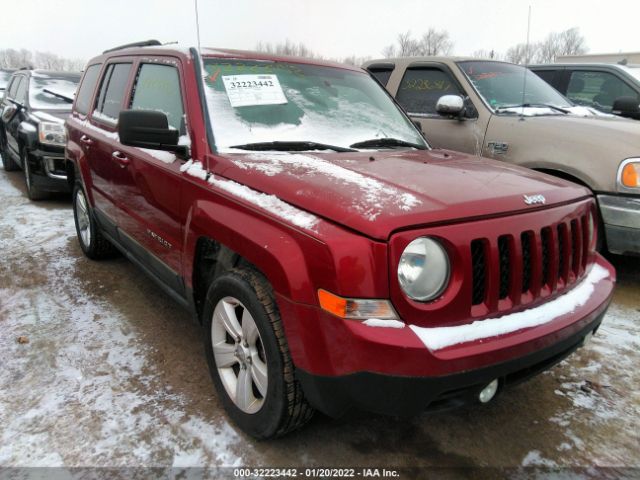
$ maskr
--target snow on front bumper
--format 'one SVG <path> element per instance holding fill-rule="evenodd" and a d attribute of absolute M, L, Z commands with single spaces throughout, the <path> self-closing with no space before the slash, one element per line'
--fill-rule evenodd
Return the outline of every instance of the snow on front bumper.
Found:
<path fill-rule="evenodd" d="M 341 319 L 314 307 L 293 303 L 279 295 L 278 300 L 292 357 L 296 366 L 311 374 L 330 376 L 346 375 L 359 372 L 370 372 L 398 376 L 438 376 L 476 369 L 516 359 L 553 345 L 579 332 L 602 317 L 610 302 L 615 282 L 615 270 L 605 259 L 598 255 L 590 271 L 582 280 L 565 293 L 534 308 L 461 326 L 430 328 L 407 325 L 402 329 L 395 325 L 384 326 L 384 322 L 362 322 Z"/>
<path fill-rule="evenodd" d="M 570 314 L 586 304 L 593 293 L 596 285 L 602 280 L 610 276 L 610 272 L 604 267 L 596 263 L 586 277 L 570 291 L 554 299 L 536 307 L 498 317 L 475 321 L 471 324 L 449 327 L 441 327 L 429 328 L 412 325 L 410 327 L 430 351 L 439 350 L 452 345 L 487 339 L 501 335 L 512 333 L 527 328 L 534 327 L 548 323 L 562 316 Z"/>

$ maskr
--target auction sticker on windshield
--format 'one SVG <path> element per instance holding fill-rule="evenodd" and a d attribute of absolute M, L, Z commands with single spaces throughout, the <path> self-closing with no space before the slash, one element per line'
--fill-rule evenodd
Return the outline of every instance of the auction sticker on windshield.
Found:
<path fill-rule="evenodd" d="M 265 105 L 286 104 L 287 100 L 276 75 L 271 74 L 265 75 L 243 75 L 221 76 L 230 102 L 232 107 L 236 107 Z"/>

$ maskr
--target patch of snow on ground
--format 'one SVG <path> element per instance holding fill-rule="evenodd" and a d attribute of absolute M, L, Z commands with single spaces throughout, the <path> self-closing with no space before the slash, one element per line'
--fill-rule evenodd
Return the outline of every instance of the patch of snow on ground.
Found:
<path fill-rule="evenodd" d="M 0 286 L 0 434 L 0 463 L 3 467 L 66 466 L 129 466 L 172 465 L 166 463 L 167 451 L 176 466 L 209 465 L 239 465 L 238 456 L 233 453 L 245 440 L 223 421 L 216 426 L 185 410 L 190 401 L 163 383 L 157 365 L 150 360 L 151 352 L 147 344 L 139 339 L 134 326 L 111 304 L 88 292 L 76 272 L 86 260 L 78 256 L 72 210 L 69 204 L 53 208 L 31 202 L 2 175 L 0 179 L 0 195 L 6 208 L 0 220 L 0 239 L 11 239 L 11 249 L 4 252 L 0 272 L 6 278 L 11 278 L 9 268 L 33 271 L 36 278 L 31 285 L 22 275 Z M 30 342 L 23 344 L 16 341 L 19 336 L 27 336 Z M 244 444 L 242 450 L 252 447 Z"/>

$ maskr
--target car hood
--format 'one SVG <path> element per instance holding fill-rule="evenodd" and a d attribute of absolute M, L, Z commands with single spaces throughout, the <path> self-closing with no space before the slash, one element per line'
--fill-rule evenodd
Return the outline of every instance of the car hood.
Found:
<path fill-rule="evenodd" d="M 613 116 L 594 116 L 554 115 L 552 116 L 544 116 L 530 117 L 525 120 L 530 127 L 534 126 L 541 131 L 551 136 L 547 138 L 567 137 L 572 136 L 575 141 L 583 141 L 591 145 L 595 145 L 609 152 L 615 152 L 616 149 L 636 155 L 640 154 L 640 122 Z"/>
<path fill-rule="evenodd" d="M 292 153 L 272 152 L 226 155 L 218 159 L 212 170 L 214 174 L 230 179 L 264 193 L 271 194 L 294 206 L 377 239 L 387 239 L 393 231 L 410 227 L 529 210 L 572 201 L 589 195 L 588 190 L 571 183 L 526 169 L 496 161 L 445 150 L 436 149 L 428 151 L 396 151 L 340 153 Z M 545 197 L 546 205 L 525 203 L 525 196 L 541 195 Z"/>
<path fill-rule="evenodd" d="M 71 110 L 53 109 L 55 110 L 33 110 L 29 113 L 39 121 L 46 121 L 60 123 L 64 123 L 65 119 L 70 116 Z"/>

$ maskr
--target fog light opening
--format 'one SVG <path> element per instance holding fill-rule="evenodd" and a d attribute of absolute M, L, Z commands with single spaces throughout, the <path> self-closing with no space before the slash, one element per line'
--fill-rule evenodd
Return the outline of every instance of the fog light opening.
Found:
<path fill-rule="evenodd" d="M 581 346 L 585 346 L 589 343 L 593 336 L 595 332 L 595 330 L 587 333 L 583 339 L 582 344 Z"/>
<path fill-rule="evenodd" d="M 497 391 L 499 383 L 497 378 L 492 381 L 486 385 L 480 393 L 478 398 L 481 403 L 487 403 L 493 399 Z"/>

